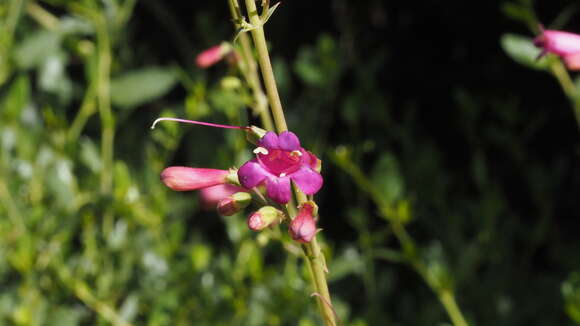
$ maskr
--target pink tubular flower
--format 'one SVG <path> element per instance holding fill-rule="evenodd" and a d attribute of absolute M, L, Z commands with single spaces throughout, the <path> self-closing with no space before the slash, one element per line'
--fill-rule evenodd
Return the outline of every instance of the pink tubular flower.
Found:
<path fill-rule="evenodd" d="M 554 30 L 544 30 L 542 26 L 540 26 L 541 34 L 534 39 L 534 45 L 543 49 L 539 57 L 541 57 L 548 53 L 552 53 L 561 57 L 568 68 L 572 70 L 580 70 L 580 35 L 572 33 Z"/>
<path fill-rule="evenodd" d="M 226 55 L 231 51 L 231 46 L 226 43 L 222 43 L 222 44 L 215 46 L 209 48 L 200 53 L 196 58 L 196 65 L 201 68 L 206 68 L 211 66 L 215 64 L 221 60 Z"/>
<path fill-rule="evenodd" d="M 317 170 L 318 160 L 315 155 L 303 149 L 297 136 L 293 132 L 285 131 L 278 135 L 273 132 L 267 132 L 258 143 L 259 147 L 254 150 L 257 156 L 240 167 L 238 174 L 241 185 L 246 188 L 252 188 L 264 183 L 266 187 L 267 196 L 278 203 L 287 203 L 291 197 L 291 187 L 290 180 L 294 181 L 300 190 L 309 196 L 319 191 L 323 183 L 323 178 Z"/>
<path fill-rule="evenodd" d="M 289 232 L 293 240 L 303 243 L 307 243 L 311 241 L 315 235 L 317 231 L 316 227 L 316 223 L 313 216 L 314 207 L 308 203 L 304 203 L 300 209 L 297 216 L 290 222 Z"/>
<path fill-rule="evenodd" d="M 195 168 L 175 166 L 176 167 L 169 167 L 163 170 L 161 174 L 161 180 L 170 188 L 177 191 L 189 191 L 223 184 L 227 182 L 227 178 L 230 173 L 228 170 L 224 170 L 201 168 Z"/>
<path fill-rule="evenodd" d="M 199 195 L 202 205 L 204 209 L 215 209 L 216 205 L 222 200 L 238 192 L 247 192 L 248 190 L 244 188 L 229 184 L 222 184 L 213 186 L 200 189 Z"/>

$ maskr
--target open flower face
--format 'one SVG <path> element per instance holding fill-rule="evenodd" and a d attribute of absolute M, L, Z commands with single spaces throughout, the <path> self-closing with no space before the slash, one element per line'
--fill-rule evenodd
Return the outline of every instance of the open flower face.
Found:
<path fill-rule="evenodd" d="M 277 136 L 274 132 L 268 132 L 259 142 L 259 147 L 254 150 L 256 158 L 249 161 L 240 167 L 238 174 L 241 185 L 246 188 L 252 188 L 264 183 L 266 187 L 267 196 L 276 202 L 284 204 L 291 199 L 291 186 L 290 181 L 294 181 L 300 190 L 309 196 L 319 191 L 323 183 L 323 178 L 316 170 L 318 159 L 311 153 L 303 149 L 297 136 L 293 132 L 286 131 Z"/>

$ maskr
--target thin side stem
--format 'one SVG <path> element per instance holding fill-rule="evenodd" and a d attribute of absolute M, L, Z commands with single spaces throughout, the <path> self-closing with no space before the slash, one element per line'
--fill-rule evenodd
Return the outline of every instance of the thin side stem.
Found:
<path fill-rule="evenodd" d="M 251 24 L 255 27 L 251 32 L 257 52 L 258 60 L 261 70 L 263 79 L 275 124 L 276 128 L 279 133 L 288 130 L 280 98 L 278 92 L 276 83 L 268 51 L 262 21 L 258 13 L 254 0 L 245 0 L 247 11 Z"/>
<path fill-rule="evenodd" d="M 563 63 L 558 60 L 551 64 L 550 67 L 551 71 L 558 81 L 564 92 L 569 99 L 573 107 L 574 112 L 577 124 L 580 128 L 580 98 L 577 93 L 578 91 L 568 72 L 567 71 L 564 66 Z"/>
<path fill-rule="evenodd" d="M 452 321 L 455 326 L 469 326 L 463 315 L 455 299 L 453 292 L 445 290 L 439 293 L 439 298 L 442 304 L 446 310 L 448 315 Z"/>
<path fill-rule="evenodd" d="M 452 289 L 448 288 L 443 288 L 435 283 L 429 275 L 427 268 L 420 259 L 417 254 L 417 247 L 414 240 L 408 233 L 404 225 L 398 219 L 390 217 L 388 204 L 360 168 L 347 159 L 343 160 L 335 159 L 335 162 L 346 172 L 352 177 L 356 185 L 362 190 L 366 192 L 379 208 L 381 214 L 388 220 L 394 234 L 402 248 L 402 253 L 396 252 L 382 252 L 387 254 L 381 258 L 405 262 L 412 267 L 415 271 L 431 289 L 438 298 L 454 326 L 469 326 L 457 303 Z"/>
<path fill-rule="evenodd" d="M 111 42 L 106 19 L 96 11 L 76 4 L 72 4 L 71 9 L 88 18 L 92 21 L 95 27 L 97 36 L 97 68 L 95 80 L 96 84 L 96 90 L 97 106 L 101 122 L 101 159 L 103 164 L 103 168 L 101 172 L 101 183 L 100 188 L 101 192 L 106 194 L 111 192 L 112 188 L 112 179 L 114 144 L 115 124 L 110 101 L 110 73 L 112 60 L 111 49 Z"/>

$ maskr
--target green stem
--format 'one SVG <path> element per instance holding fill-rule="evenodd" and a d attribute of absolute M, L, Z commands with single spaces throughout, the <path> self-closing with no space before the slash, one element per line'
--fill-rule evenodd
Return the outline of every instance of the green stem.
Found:
<path fill-rule="evenodd" d="M 77 141 L 81 133 L 89 118 L 95 113 L 96 107 L 95 103 L 96 98 L 94 82 L 91 82 L 87 91 L 86 92 L 80 107 L 79 111 L 74 119 L 68 132 L 68 139 L 71 143 Z"/>
<path fill-rule="evenodd" d="M 466 326 L 470 325 L 466 321 L 455 299 L 453 291 L 448 288 L 442 288 L 430 277 L 426 267 L 417 255 L 417 247 L 414 240 L 407 232 L 403 223 L 389 214 L 390 211 L 389 206 L 380 193 L 359 167 L 350 160 L 346 158 L 335 157 L 333 161 L 352 177 L 356 185 L 362 190 L 366 192 L 379 208 L 381 214 L 388 220 L 394 234 L 402 248 L 402 252 L 401 256 L 398 252 L 382 252 L 387 254 L 382 257 L 390 260 L 403 261 L 410 265 L 415 271 L 432 290 L 438 298 L 452 322 L 454 326 Z"/>
<path fill-rule="evenodd" d="M 97 56 L 96 89 L 97 105 L 101 123 L 101 159 L 103 163 L 103 168 L 101 172 L 101 192 L 105 194 L 110 193 L 112 188 L 113 153 L 115 125 L 110 102 L 110 74 L 112 58 L 111 53 L 111 45 L 107 23 L 105 17 L 90 9 L 75 4 L 71 5 L 73 10 L 79 12 L 93 21 L 96 30 L 97 38 Z"/>
<path fill-rule="evenodd" d="M 257 52 L 258 60 L 261 70 L 263 79 L 275 124 L 278 132 L 282 132 L 288 130 L 286 122 L 274 75 L 269 55 L 262 21 L 258 13 L 254 0 L 245 0 L 247 11 L 251 24 L 255 27 L 251 32 Z"/>
<path fill-rule="evenodd" d="M 274 126 L 272 118 L 268 109 L 268 101 L 261 85 L 258 73 L 258 67 L 253 54 L 250 40 L 246 33 L 239 34 L 239 39 L 241 47 L 241 55 L 245 66 L 240 68 L 252 91 L 255 100 L 254 107 L 254 112 L 258 113 L 265 129 L 268 130 L 273 130 Z M 236 29 L 241 28 L 237 22 L 242 19 L 241 12 L 237 0 L 230 0 L 229 2 L 231 14 L 236 24 Z"/>
<path fill-rule="evenodd" d="M 564 92 L 569 99 L 573 107 L 574 112 L 577 124 L 580 128 L 580 98 L 577 94 L 578 92 L 576 87 L 574 83 L 566 69 L 561 61 L 558 60 L 553 63 L 550 66 L 551 71 L 558 81 Z"/>
<path fill-rule="evenodd" d="M 446 310 L 448 315 L 452 321 L 455 326 L 469 326 L 463 315 L 455 299 L 453 292 L 449 290 L 443 290 L 438 293 L 438 296 L 442 304 Z"/>
<path fill-rule="evenodd" d="M 55 16 L 37 4 L 33 2 L 28 2 L 26 9 L 27 13 L 41 25 L 45 28 L 49 30 L 55 30 L 59 27 L 60 23 L 59 19 Z"/>
<path fill-rule="evenodd" d="M 282 132 L 288 130 L 276 84 L 274 75 L 268 51 L 263 27 L 263 23 L 257 11 L 255 0 L 245 0 L 246 8 L 251 24 L 255 27 L 251 32 L 256 49 L 259 63 L 275 125 L 277 131 Z M 326 277 L 327 270 L 324 257 L 317 240 L 316 235 L 311 242 L 303 245 L 303 251 L 311 274 L 313 286 L 316 292 L 318 305 L 320 312 L 326 326 L 336 326 L 336 321 Z M 294 191 L 299 203 L 303 203 L 307 200 L 306 196 L 295 187 Z"/>

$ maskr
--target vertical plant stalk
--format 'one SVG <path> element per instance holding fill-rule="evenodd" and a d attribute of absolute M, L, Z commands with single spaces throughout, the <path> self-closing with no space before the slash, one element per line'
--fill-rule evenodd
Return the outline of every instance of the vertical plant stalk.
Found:
<path fill-rule="evenodd" d="M 258 66 L 255 60 L 253 53 L 250 39 L 246 33 L 241 33 L 238 38 L 241 46 L 241 54 L 244 65 L 239 67 L 250 87 L 255 101 L 253 110 L 258 113 L 265 129 L 268 130 L 274 130 L 274 126 L 272 118 L 268 109 L 268 101 L 261 85 L 258 70 Z M 230 11 L 235 24 L 236 30 L 239 30 L 241 27 L 239 23 L 242 19 L 242 15 L 237 0 L 228 0 Z"/>
<path fill-rule="evenodd" d="M 101 122 L 101 158 L 103 166 L 101 173 L 100 188 L 102 194 L 110 193 L 112 188 L 112 179 L 115 124 L 110 101 L 110 74 L 112 58 L 111 51 L 111 41 L 109 35 L 109 29 L 107 23 L 106 18 L 98 12 L 92 9 L 86 8 L 77 4 L 71 4 L 72 11 L 78 12 L 92 21 L 95 27 L 97 39 L 97 66 L 95 79 L 96 83 L 95 87 L 96 89 L 97 106 Z"/>
<path fill-rule="evenodd" d="M 98 15 L 97 31 L 98 45 L 98 66 L 97 70 L 98 76 L 97 88 L 98 108 L 102 125 L 102 142 L 101 153 L 103 164 L 103 168 L 101 176 L 101 191 L 104 193 L 110 193 L 112 186 L 113 153 L 115 125 L 110 102 L 110 70 L 112 58 L 111 55 L 111 46 L 105 18 Z"/>
<path fill-rule="evenodd" d="M 259 15 L 255 4 L 255 0 L 245 0 L 246 9 L 251 23 L 254 27 L 251 31 L 252 36 L 257 53 L 258 60 L 275 124 L 278 133 L 288 130 L 271 63 L 267 47 L 263 26 L 263 22 Z M 311 242 L 303 245 L 303 250 L 307 264 L 311 273 L 312 281 L 314 287 L 317 295 L 318 306 L 326 326 L 336 326 L 336 321 L 326 277 L 326 268 L 325 259 L 315 236 Z M 306 201 L 306 196 L 294 187 L 296 197 L 300 203 Z"/>
<path fill-rule="evenodd" d="M 268 99 L 274 120 L 275 125 L 278 133 L 288 130 L 280 98 L 278 92 L 270 59 L 263 27 L 263 23 L 258 13 L 254 0 L 245 0 L 246 7 L 250 22 L 255 27 L 251 32 L 258 55 L 258 62 L 261 70 Z"/>
<path fill-rule="evenodd" d="M 577 93 L 579 92 L 569 74 L 565 68 L 563 63 L 559 60 L 555 60 L 550 66 L 550 69 L 552 73 L 558 81 L 563 91 L 570 101 L 573 109 L 578 127 L 580 127 L 580 97 Z"/>

